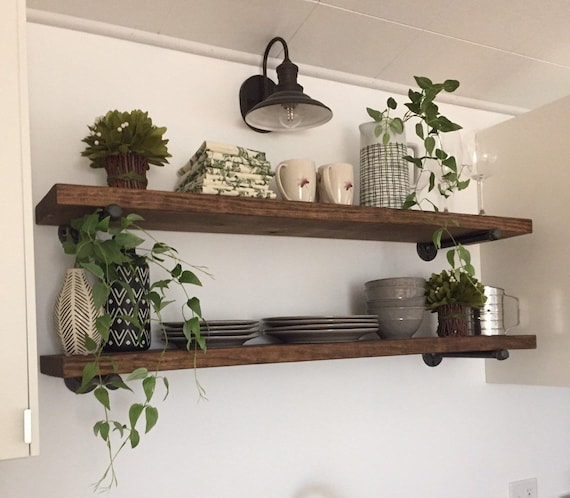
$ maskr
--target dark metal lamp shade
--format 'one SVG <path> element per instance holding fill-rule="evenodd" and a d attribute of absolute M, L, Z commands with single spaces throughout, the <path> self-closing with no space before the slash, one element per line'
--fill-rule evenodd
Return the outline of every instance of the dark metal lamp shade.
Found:
<path fill-rule="evenodd" d="M 298 131 L 318 126 L 328 122 L 332 117 L 332 111 L 326 106 L 303 93 L 303 87 L 297 83 L 298 67 L 289 60 L 288 53 L 288 47 L 282 38 L 276 37 L 270 41 L 265 52 L 263 62 L 263 76 L 253 76 L 244 82 L 240 90 L 240 107 L 242 116 L 247 125 L 258 132 L 281 131 Z M 278 77 L 278 82 L 276 86 L 266 75 L 268 54 L 272 44 L 277 41 L 282 42 L 285 53 L 284 61 L 276 69 Z"/>

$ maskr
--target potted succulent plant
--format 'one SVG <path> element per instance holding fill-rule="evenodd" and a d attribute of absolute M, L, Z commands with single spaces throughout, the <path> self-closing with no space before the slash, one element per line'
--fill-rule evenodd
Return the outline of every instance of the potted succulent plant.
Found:
<path fill-rule="evenodd" d="M 75 256 L 75 267 L 86 271 L 92 278 L 91 296 L 95 309 L 101 311 L 96 317 L 90 316 L 86 320 L 95 320 L 94 324 L 88 323 L 86 329 L 95 328 L 97 335 L 83 334 L 77 341 L 83 342 L 84 348 L 93 358 L 84 368 L 80 384 L 76 392 L 81 393 L 92 391 L 102 408 L 105 416 L 93 426 L 94 434 L 105 442 L 109 459 L 108 465 L 95 487 L 99 489 L 116 485 L 117 481 L 114 464 L 119 453 L 129 444 L 134 449 L 139 443 L 142 430 L 145 434 L 154 427 L 158 419 L 158 411 L 153 401 L 158 379 L 162 381 L 167 396 L 169 387 L 168 378 L 140 367 L 131 373 L 124 381 L 118 376 L 105 377 L 100 374 L 100 362 L 107 354 L 105 346 L 112 336 L 115 322 L 128 323 L 138 332 L 131 340 L 143 340 L 151 317 L 147 312 L 144 322 L 139 311 L 139 302 L 144 301 L 148 302 L 157 322 L 162 323 L 162 313 L 166 307 L 176 301 L 168 299 L 167 292 L 172 285 L 178 285 L 183 291 L 186 299 L 181 305 L 181 315 L 184 321 L 183 329 L 189 351 L 206 350 L 205 339 L 200 334 L 201 307 L 199 299 L 188 294 L 186 285 L 202 285 L 194 271 L 205 269 L 192 266 L 190 270 L 183 267 L 188 264 L 180 259 L 176 250 L 164 243 L 158 241 L 136 224 L 142 218 L 135 214 L 112 217 L 101 209 L 93 213 L 71 221 L 69 228 L 61 234 L 64 253 Z M 123 422 L 111 414 L 111 391 L 118 390 L 134 391 L 127 383 L 141 381 L 144 400 L 132 404 Z M 125 280 L 122 268 L 139 268 L 143 263 L 163 272 L 161 278 L 150 283 L 141 297 L 131 280 Z M 123 306 L 120 313 L 111 312 L 107 304 L 115 289 L 121 290 L 136 305 L 128 307 Z M 205 393 L 197 380 L 196 382 L 200 396 Z M 146 236 L 146 240 L 133 232 L 133 228 Z M 62 305 L 70 304 L 68 298 Z M 149 240 L 150 247 L 144 246 Z"/>
<path fill-rule="evenodd" d="M 117 110 L 108 111 L 105 115 L 97 118 L 93 124 L 89 126 L 89 133 L 82 141 L 88 145 L 82 152 L 82 156 L 89 158 L 91 168 L 106 168 L 108 186 L 141 189 L 145 189 L 147 185 L 146 173 L 150 165 L 163 166 L 171 156 L 168 152 L 167 146 L 168 140 L 163 138 L 166 128 L 155 126 L 147 113 L 137 109 L 129 112 L 121 112 Z"/>
<path fill-rule="evenodd" d="M 368 115 L 377 123 L 374 132 L 383 146 L 389 145 L 394 136 L 401 135 L 404 131 L 406 121 L 417 120 L 414 129 L 417 136 L 422 142 L 425 153 L 416 157 L 404 154 L 403 159 L 418 168 L 420 176 L 424 174 L 428 174 L 428 193 L 437 188 L 437 192 L 446 199 L 454 192 L 468 187 L 469 179 L 463 180 L 454 156 L 446 152 L 441 145 L 440 134 L 451 132 L 461 129 L 460 125 L 453 122 L 441 113 L 435 99 L 443 91 L 450 93 L 454 92 L 459 86 L 459 81 L 447 79 L 442 83 L 434 83 L 429 78 L 414 76 L 415 80 L 419 87 L 419 91 L 411 89 L 408 92 L 409 101 L 404 104 L 407 109 L 403 117 L 393 117 L 390 112 L 396 110 L 398 105 L 395 99 L 391 97 L 387 99 L 386 107 L 383 111 L 367 108 Z M 408 194 L 403 203 L 402 208 L 410 208 L 414 206 L 421 206 L 422 201 L 428 201 L 437 212 L 438 208 L 432 201 L 425 199 L 419 199 L 415 190 Z M 432 170 L 427 169 L 428 162 L 435 162 L 439 168 L 438 174 Z"/>
<path fill-rule="evenodd" d="M 438 323 L 437 334 L 442 337 L 451 336 L 469 336 L 469 319 L 473 310 L 484 306 L 486 299 L 483 286 L 475 276 L 475 270 L 471 262 L 470 252 L 459 242 L 452 249 L 448 250 L 446 256 L 451 268 L 447 270 L 443 270 L 439 273 L 433 273 L 426 283 L 425 294 L 427 309 L 438 313 Z M 452 237 L 447 228 L 443 227 L 434 232 L 433 241 L 435 246 L 440 249 L 442 233 L 446 232 Z"/>

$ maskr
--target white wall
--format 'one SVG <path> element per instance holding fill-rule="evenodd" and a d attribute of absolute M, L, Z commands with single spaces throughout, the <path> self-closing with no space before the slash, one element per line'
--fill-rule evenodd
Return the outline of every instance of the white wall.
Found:
<path fill-rule="evenodd" d="M 210 400 L 198 403 L 192 371 L 170 372 L 171 396 L 160 408 L 160 423 L 135 451 L 127 451 L 118 462 L 119 488 L 111 494 L 118 497 L 283 498 L 320 497 L 339 498 L 499 498 L 508 496 L 508 481 L 537 476 L 541 498 L 560 497 L 570 491 L 570 423 L 570 389 L 485 384 L 483 361 L 446 359 L 439 368 L 427 368 L 418 356 L 207 369 L 198 373 Z M 358 123 L 367 120 L 365 106 L 381 106 L 387 97 L 382 92 L 300 77 L 308 94 L 332 106 L 336 118 L 325 126 L 296 135 L 256 134 L 245 127 L 238 112 L 237 95 L 241 82 L 259 69 L 167 50 L 37 25 L 29 25 L 30 90 L 35 203 L 57 182 L 104 185 L 102 172 L 90 170 L 80 153 L 88 122 L 111 108 L 148 110 L 157 124 L 168 126 L 172 166 L 151 172 L 150 188 L 171 190 L 177 170 L 205 139 L 264 149 L 273 163 L 285 158 L 307 156 L 321 163 L 338 160 L 358 163 Z M 181 250 L 183 258 L 208 267 L 214 275 L 198 293 L 208 318 L 253 318 L 289 314 L 340 314 L 363 311 L 362 283 L 383 276 L 426 275 L 445 264 L 441 259 L 431 264 L 420 262 L 412 245 L 369 242 L 197 234 L 156 233 Z M 92 496 L 90 484 L 97 479 L 106 461 L 103 445 L 94 439 L 90 428 L 101 414 L 92 398 L 70 394 L 59 379 L 40 375 L 42 452 L 37 458 L 0 463 L 0 497 L 78 498 Z M 37 300 L 40 355 L 59 352 L 50 311 L 65 269 L 72 263 L 59 248 L 55 227 L 36 227 Z M 445 106 L 450 117 L 473 129 L 492 125 L 506 116 Z M 475 211 L 472 191 L 456 201 L 456 210 Z"/>

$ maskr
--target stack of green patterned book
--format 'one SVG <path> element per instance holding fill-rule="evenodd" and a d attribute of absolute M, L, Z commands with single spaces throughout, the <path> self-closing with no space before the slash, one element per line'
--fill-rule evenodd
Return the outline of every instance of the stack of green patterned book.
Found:
<path fill-rule="evenodd" d="M 269 183 L 274 174 L 271 169 L 271 164 L 267 161 L 265 153 L 237 146 L 205 141 L 190 159 L 187 164 L 178 171 L 179 180 L 175 190 L 179 192 L 187 192 L 262 198 L 276 198 L 276 193 L 269 189 Z"/>

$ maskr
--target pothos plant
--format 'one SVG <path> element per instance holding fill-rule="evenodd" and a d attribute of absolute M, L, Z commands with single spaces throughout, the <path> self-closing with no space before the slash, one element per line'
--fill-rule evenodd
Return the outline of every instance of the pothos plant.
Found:
<path fill-rule="evenodd" d="M 439 273 L 432 273 L 431 277 L 427 280 L 425 294 L 427 308 L 434 311 L 446 305 L 464 305 L 474 308 L 481 308 L 486 300 L 483 286 L 475 276 L 475 269 L 471 262 L 471 254 L 463 245 L 455 240 L 446 225 L 436 230 L 433 235 L 433 244 L 437 249 L 441 249 L 441 241 L 444 233 L 452 240 L 454 245 L 447 251 L 446 257 L 451 269 L 443 270 Z"/>
<path fill-rule="evenodd" d="M 449 79 L 441 83 L 434 83 L 429 78 L 414 76 L 420 91 L 409 89 L 408 94 L 409 101 L 403 104 L 407 109 L 403 117 L 393 117 L 390 112 L 397 109 L 398 105 L 393 97 L 387 98 L 386 107 L 383 111 L 367 108 L 368 115 L 378 123 L 374 133 L 380 138 L 385 146 L 390 142 L 391 134 L 402 134 L 405 128 L 405 123 L 413 119 L 417 120 L 414 128 L 416 134 L 422 142 L 425 154 L 419 157 L 415 157 L 408 155 L 404 156 L 405 160 L 411 163 L 420 170 L 420 175 L 428 173 L 428 192 L 433 191 L 437 186 L 437 192 L 446 199 L 454 192 L 465 189 L 469 184 L 469 179 L 463 179 L 455 157 L 444 150 L 441 144 L 440 134 L 456 131 L 462 128 L 459 124 L 453 122 L 445 116 L 441 114 L 438 106 L 435 102 L 436 97 L 443 91 L 450 93 L 454 92 L 460 85 L 459 81 Z M 419 199 L 415 190 L 406 197 L 403 207 L 410 208 L 417 205 L 421 207 L 422 202 L 429 202 L 437 212 L 438 208 L 430 199 Z M 435 161 L 439 168 L 439 174 L 426 168 L 428 161 Z"/>
<path fill-rule="evenodd" d="M 92 289 L 95 306 L 104 310 L 112 285 L 120 285 L 133 300 L 135 295 L 129 284 L 119 279 L 116 269 L 118 265 L 138 265 L 143 260 L 163 273 L 162 278 L 152 282 L 145 297 L 150 304 L 157 321 L 162 323 L 162 313 L 166 307 L 177 302 L 168 298 L 167 292 L 174 284 L 183 290 L 185 297 L 180 309 L 184 322 L 183 329 L 189 351 L 206 350 L 205 339 L 200 334 L 200 319 L 202 315 L 199 299 L 188 293 L 187 285 L 202 285 L 195 272 L 199 270 L 205 272 L 204 268 L 189 265 L 180 259 L 176 250 L 167 244 L 158 241 L 136 224 L 142 217 L 136 214 L 129 214 L 114 221 L 100 209 L 93 213 L 71 221 L 69 230 L 62 243 L 65 253 L 75 256 L 75 267 L 84 269 L 94 277 Z M 109 461 L 101 477 L 95 484 L 95 490 L 107 489 L 118 484 L 115 468 L 115 460 L 125 447 L 135 448 L 139 444 L 141 436 L 154 428 L 158 421 L 159 411 L 155 404 L 158 382 L 162 382 L 165 400 L 169 392 L 169 383 L 167 377 L 159 374 L 159 370 L 151 371 L 145 368 L 138 368 L 128 375 L 124 381 L 117 375 L 105 376 L 101 374 L 101 364 L 110 360 L 116 372 L 117 366 L 103 350 L 104 345 L 108 340 L 114 318 L 106 311 L 96 321 L 96 328 L 102 340 L 99 342 L 85 335 L 85 345 L 93 359 L 84 366 L 78 393 L 92 392 L 103 411 L 103 417 L 93 425 L 93 433 L 105 443 Z M 132 402 L 123 420 L 112 411 L 111 390 L 135 392 L 135 383 L 141 383 L 143 399 Z M 141 333 L 145 324 L 139 322 L 137 313 L 115 317 L 135 325 Z M 132 229 L 136 229 L 151 241 L 150 247 L 144 246 L 146 240 L 133 233 Z M 204 396 L 204 391 L 196 378 L 199 395 Z"/>

